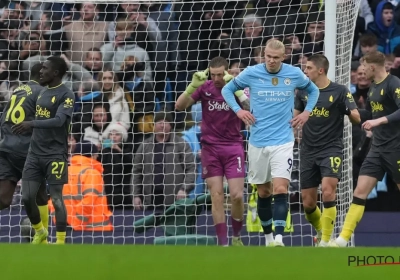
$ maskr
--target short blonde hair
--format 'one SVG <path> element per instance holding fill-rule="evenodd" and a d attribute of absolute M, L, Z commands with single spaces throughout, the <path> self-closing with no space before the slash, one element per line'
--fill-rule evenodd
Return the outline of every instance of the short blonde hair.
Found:
<path fill-rule="evenodd" d="M 364 55 L 362 58 L 362 62 L 364 62 L 370 64 L 375 64 L 382 67 L 386 64 L 385 63 L 386 58 L 384 54 L 378 51 L 374 51 Z"/>
<path fill-rule="evenodd" d="M 285 50 L 285 45 L 280 41 L 276 39 L 271 39 L 267 41 L 266 46 L 267 47 L 268 47 L 275 50 L 282 50 L 284 54 Z"/>

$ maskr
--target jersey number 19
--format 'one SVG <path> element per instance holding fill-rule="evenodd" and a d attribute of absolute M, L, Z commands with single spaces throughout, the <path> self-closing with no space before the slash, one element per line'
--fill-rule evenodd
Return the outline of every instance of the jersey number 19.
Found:
<path fill-rule="evenodd" d="M 9 120 L 11 116 L 11 122 L 14 122 L 12 123 L 17 124 L 23 122 L 25 118 L 25 112 L 22 106 L 23 103 L 25 99 L 25 97 L 22 97 L 16 105 L 16 101 L 17 97 L 16 95 L 12 95 L 11 99 L 11 103 L 9 108 L 7 111 L 5 121 L 9 121 Z"/>

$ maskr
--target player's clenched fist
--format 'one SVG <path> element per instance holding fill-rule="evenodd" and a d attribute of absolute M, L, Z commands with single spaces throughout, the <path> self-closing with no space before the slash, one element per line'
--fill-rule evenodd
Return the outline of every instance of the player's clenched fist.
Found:
<path fill-rule="evenodd" d="M 193 94 L 196 90 L 196 89 L 202 85 L 207 81 L 208 77 L 209 70 L 208 67 L 205 71 L 201 71 L 194 73 L 193 78 L 192 76 L 192 81 L 187 88 L 186 91 L 189 95 Z"/>
<path fill-rule="evenodd" d="M 244 110 L 239 110 L 237 113 L 238 118 L 239 118 L 247 125 L 253 125 L 255 123 L 255 119 L 253 115 L 248 111 Z"/>

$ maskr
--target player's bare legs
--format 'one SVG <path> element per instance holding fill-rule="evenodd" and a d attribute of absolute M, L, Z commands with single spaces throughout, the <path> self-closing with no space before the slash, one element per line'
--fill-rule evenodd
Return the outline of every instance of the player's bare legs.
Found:
<path fill-rule="evenodd" d="M 16 186 L 17 186 L 17 182 L 16 182 L 9 180 L 0 180 L 0 210 L 2 210 L 10 207 L 12 201 Z"/>
<path fill-rule="evenodd" d="M 285 178 L 273 178 L 273 190 L 274 206 L 273 217 L 275 229 L 275 246 L 284 246 L 283 241 L 283 236 L 284 230 L 286 226 L 286 221 L 288 213 L 289 208 L 288 201 L 288 192 L 289 180 Z"/>
<path fill-rule="evenodd" d="M 324 207 L 322 215 L 320 210 L 317 205 L 317 193 L 318 187 L 309 188 L 301 190 L 302 196 L 303 206 L 306 214 L 306 218 L 312 225 L 316 229 L 317 233 L 317 243 L 319 246 L 326 247 L 329 243 L 335 224 L 337 211 L 336 206 L 336 187 L 338 183 L 338 178 L 324 177 L 322 180 L 322 199 Z"/>
<path fill-rule="evenodd" d="M 67 213 L 65 205 L 62 197 L 63 185 L 57 185 L 53 184 L 49 186 L 49 188 L 50 196 L 52 200 L 53 205 L 55 209 L 56 229 L 56 244 L 64 244 L 65 242 L 66 237 L 67 217 Z"/>
<path fill-rule="evenodd" d="M 257 186 L 258 199 L 257 204 L 257 211 L 265 236 L 267 246 L 275 242 L 274 241 L 272 230 L 273 215 L 272 214 L 272 186 L 271 181 L 263 184 L 256 184 Z"/>
<path fill-rule="evenodd" d="M 228 232 L 225 218 L 224 203 L 223 176 L 215 176 L 206 179 L 207 185 L 210 191 L 212 203 L 212 211 L 213 221 L 216 229 L 218 244 L 224 246 L 228 246 Z"/>
<path fill-rule="evenodd" d="M 44 228 L 43 224 L 40 217 L 40 213 L 36 201 L 37 194 L 40 188 L 42 183 L 40 182 L 31 181 L 23 180 L 22 183 L 22 200 L 25 207 L 26 212 L 31 222 L 32 226 L 35 230 L 35 235 L 33 239 L 32 244 L 40 244 L 46 240 L 47 240 L 48 232 L 46 228 Z"/>
<path fill-rule="evenodd" d="M 368 176 L 362 175 L 358 179 L 358 183 L 353 195 L 353 200 L 348 212 L 346 215 L 345 221 L 341 232 L 338 238 L 330 245 L 336 247 L 345 247 L 350 239 L 357 225 L 361 219 L 363 215 L 366 201 L 367 197 L 372 190 L 376 185 L 378 181 L 376 178 Z"/>
<path fill-rule="evenodd" d="M 236 245 L 240 246 L 244 244 L 240 241 L 240 233 L 243 225 L 244 209 L 243 195 L 244 187 L 244 178 L 233 178 L 228 180 L 229 192 L 232 206 L 231 207 L 231 221 L 232 225 L 233 235 L 232 245 Z"/>

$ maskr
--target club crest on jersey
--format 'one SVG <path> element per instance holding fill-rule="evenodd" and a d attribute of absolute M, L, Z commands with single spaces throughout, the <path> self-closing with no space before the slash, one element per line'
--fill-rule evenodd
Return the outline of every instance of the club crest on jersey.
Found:
<path fill-rule="evenodd" d="M 272 85 L 277 86 L 279 82 L 278 79 L 279 78 L 272 78 Z"/>
<path fill-rule="evenodd" d="M 289 78 L 285 78 L 284 80 L 284 84 L 288 86 L 291 84 L 291 79 Z"/>

